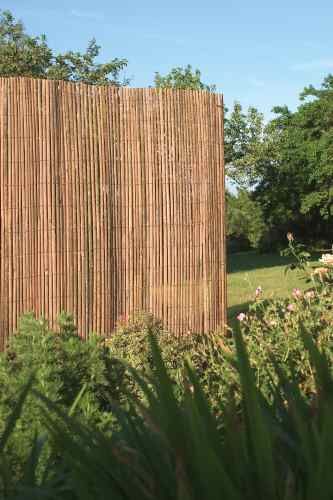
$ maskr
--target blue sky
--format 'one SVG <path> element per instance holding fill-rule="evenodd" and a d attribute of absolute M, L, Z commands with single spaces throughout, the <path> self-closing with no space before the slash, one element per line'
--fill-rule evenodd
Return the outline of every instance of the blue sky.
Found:
<path fill-rule="evenodd" d="M 116 57 L 125 57 L 130 61 L 125 75 L 132 78 L 131 86 L 142 87 L 152 84 L 155 70 L 164 73 L 174 66 L 191 64 L 201 70 L 204 82 L 216 84 L 219 92 L 223 92 L 228 106 L 236 99 L 245 106 L 254 105 L 268 117 L 273 105 L 287 104 L 293 109 L 297 106 L 299 92 L 309 83 L 319 85 L 326 74 L 333 71 L 333 1 L 327 0 L 288 0 L 228 0 L 185 1 L 131 0 L 56 0 L 11 0 L 1 7 L 7 8 L 24 21 L 28 32 L 35 34 L 45 33 L 51 47 L 57 51 L 74 50 L 84 50 L 88 40 L 94 36 L 102 47 L 101 60 Z"/>

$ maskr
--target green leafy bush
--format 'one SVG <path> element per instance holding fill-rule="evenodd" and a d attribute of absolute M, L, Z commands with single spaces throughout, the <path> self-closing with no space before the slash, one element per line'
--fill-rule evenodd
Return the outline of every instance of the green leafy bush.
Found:
<path fill-rule="evenodd" d="M 308 331 L 317 345 L 325 354 L 333 368 L 333 255 L 325 254 L 320 260 L 320 267 L 313 268 L 309 266 L 309 254 L 303 245 L 296 243 L 292 234 L 288 233 L 289 245 L 285 255 L 294 257 L 295 262 L 288 267 L 303 272 L 305 278 L 313 286 L 303 293 L 299 288 L 294 289 L 290 297 L 286 299 L 269 300 L 263 299 L 262 290 L 258 288 L 256 294 L 256 300 L 249 308 L 248 313 L 242 313 L 238 316 L 253 366 L 256 372 L 257 383 L 267 396 L 272 396 L 270 371 L 274 368 L 270 357 L 274 356 L 274 362 L 285 369 L 288 376 L 292 374 L 304 393 L 309 395 L 315 392 L 315 381 L 308 354 L 303 348 L 303 344 L 299 336 L 300 324 Z"/>
<path fill-rule="evenodd" d="M 110 399 L 116 399 L 119 395 L 116 371 L 112 369 L 112 361 L 102 339 L 93 336 L 87 341 L 81 340 L 77 333 L 71 317 L 65 314 L 60 315 L 58 332 L 51 330 L 44 319 L 37 320 L 32 314 L 27 314 L 20 320 L 18 331 L 11 338 L 6 352 L 0 354 L 0 434 L 3 429 L 4 422 L 17 403 L 19 395 L 31 374 L 35 374 L 34 387 L 68 413 L 79 391 L 84 387 L 84 392 L 75 411 L 93 426 L 97 425 L 106 427 L 111 420 L 110 412 Z M 33 396 L 28 396 L 23 411 L 7 446 L 7 452 L 10 457 L 13 469 L 19 474 L 21 464 L 31 446 L 34 436 L 45 431 L 40 405 Z"/>
<path fill-rule="evenodd" d="M 240 316 L 242 330 L 253 365 L 256 371 L 256 378 L 258 386 L 262 388 L 266 395 L 271 395 L 271 384 L 269 371 L 272 367 L 271 355 L 274 355 L 274 362 L 285 368 L 288 375 L 292 375 L 304 392 L 308 394 L 314 392 L 315 382 L 307 352 L 303 350 L 303 345 L 299 335 L 300 324 L 304 325 L 311 334 L 316 343 L 325 351 L 331 363 L 333 362 L 333 322 L 332 295 L 325 291 L 321 292 L 310 290 L 304 294 L 297 288 L 290 299 L 272 300 L 260 300 L 250 306 L 248 313 Z"/>
<path fill-rule="evenodd" d="M 215 414 L 221 415 L 221 403 L 229 397 L 230 385 L 240 388 L 237 375 L 228 362 L 234 349 L 233 340 L 231 336 L 219 331 L 203 334 L 194 333 L 177 336 L 167 331 L 163 326 L 162 322 L 150 314 L 139 312 L 122 319 L 118 324 L 116 329 L 106 343 L 110 350 L 110 354 L 116 364 L 118 358 L 126 363 L 118 362 L 119 378 L 123 392 L 123 402 L 128 402 L 128 394 L 135 395 L 140 399 L 144 400 L 144 392 L 137 384 L 132 372 L 125 365 L 129 365 L 137 370 L 140 375 L 150 378 L 154 371 L 154 364 L 149 339 L 152 334 L 158 342 L 162 355 L 163 361 L 169 376 L 173 382 L 174 394 L 179 400 L 183 397 L 186 384 L 183 374 L 186 358 L 190 361 L 199 379 L 203 390 Z"/>
<path fill-rule="evenodd" d="M 106 340 L 106 344 L 110 350 L 110 355 L 114 361 L 121 360 L 137 370 L 141 375 L 149 377 L 153 375 L 154 365 L 148 336 L 153 335 L 157 340 L 161 349 L 164 362 L 169 375 L 173 381 L 175 393 L 179 397 L 184 389 L 182 373 L 186 357 L 190 358 L 197 370 L 198 374 L 202 375 L 208 368 L 206 356 L 202 356 L 204 347 L 208 338 L 198 334 L 176 336 L 165 329 L 161 321 L 149 313 L 137 312 L 119 321 L 116 328 L 111 337 Z M 137 385 L 130 370 L 122 363 L 118 363 L 119 373 L 124 399 L 128 393 L 135 394 L 139 397 L 143 398 L 143 393 Z"/>
<path fill-rule="evenodd" d="M 228 191 L 226 195 L 227 219 L 227 241 L 230 242 L 228 246 L 228 251 L 241 251 L 250 247 L 255 248 L 259 248 L 267 232 L 267 226 L 264 221 L 263 215 L 259 205 L 252 199 L 251 193 L 243 189 L 239 189 L 236 196 Z"/>
<path fill-rule="evenodd" d="M 75 406 L 75 414 L 94 428 L 100 428 L 106 433 L 112 433 L 115 428 L 115 418 L 112 409 L 115 402 L 128 410 L 132 396 L 145 403 L 145 393 L 137 384 L 130 367 L 134 367 L 140 375 L 150 378 L 154 375 L 154 365 L 149 342 L 149 335 L 153 335 L 158 341 L 161 347 L 166 368 L 173 382 L 174 393 L 180 401 L 185 391 L 183 372 L 186 358 L 190 359 L 195 367 L 205 390 L 215 408 L 219 407 L 221 394 L 225 394 L 225 385 L 220 382 L 220 369 L 216 370 L 219 358 L 212 356 L 210 365 L 207 358 L 216 350 L 218 336 L 186 335 L 178 338 L 164 329 L 162 323 L 151 315 L 144 313 L 137 313 L 122 319 L 109 339 L 93 336 L 84 341 L 78 336 L 72 317 L 63 313 L 59 318 L 57 330 L 51 330 L 45 319 L 36 319 L 33 314 L 28 314 L 21 318 L 17 333 L 11 337 L 6 353 L 0 353 L 0 382 L 2 389 L 0 396 L 0 434 L 8 416 L 17 403 L 20 392 L 33 372 L 34 374 L 34 388 L 65 411 L 69 412 L 78 394 L 84 389 L 79 401 Z M 33 442 L 34 436 L 48 432 L 45 427 L 41 409 L 36 399 L 29 395 L 17 425 L 7 445 L 7 451 L 12 469 L 19 477 L 22 473 L 22 465 Z M 44 449 L 44 460 L 39 463 L 46 465 L 50 455 L 49 443 Z"/>
<path fill-rule="evenodd" d="M 36 480 L 35 472 L 41 449 L 32 450 L 25 467 L 23 477 L 19 482 L 5 474 L 6 455 L 3 451 L 13 426 L 18 423 L 17 416 L 30 389 L 29 384 L 22 390 L 20 404 L 15 408 L 0 442 L 0 483 L 7 498 L 95 499 L 113 498 L 133 500 L 202 499 L 260 500 L 311 499 L 329 500 L 333 495 L 332 465 L 333 449 L 333 380 L 328 360 L 316 346 L 310 334 L 302 324 L 300 338 L 308 355 L 315 379 L 315 393 L 312 399 L 306 398 L 292 376 L 288 378 L 283 369 L 273 362 L 274 376 L 271 383 L 273 400 L 267 400 L 257 387 L 244 342 L 240 334 L 235 331 L 236 361 L 242 396 L 240 409 L 236 409 L 232 395 L 224 406 L 224 425 L 219 427 L 192 368 L 186 363 L 185 374 L 188 383 L 181 401 L 174 395 L 173 382 L 169 377 L 153 335 L 151 341 L 154 375 L 149 384 L 133 369 L 133 375 L 144 392 L 147 403 L 145 407 L 134 397 L 130 411 L 117 411 L 118 429 L 110 438 L 73 417 L 69 417 L 53 402 L 41 395 L 35 394 L 43 406 L 47 426 L 50 431 L 54 445 L 61 452 L 62 463 L 54 463 L 41 480 Z"/>

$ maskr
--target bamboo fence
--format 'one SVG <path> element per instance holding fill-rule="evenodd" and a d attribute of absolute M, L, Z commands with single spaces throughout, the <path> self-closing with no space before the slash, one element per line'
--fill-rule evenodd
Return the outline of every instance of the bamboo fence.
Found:
<path fill-rule="evenodd" d="M 4 345 L 22 313 L 32 310 L 53 322 L 60 311 L 65 310 L 74 315 L 80 334 L 85 338 L 92 330 L 107 336 L 111 333 L 117 320 L 136 310 L 149 311 L 162 319 L 167 327 L 178 334 L 194 331 L 207 332 L 225 323 L 226 298 L 224 216 L 223 104 L 221 96 L 207 92 L 120 88 L 24 78 L 0 78 L 0 345 Z"/>

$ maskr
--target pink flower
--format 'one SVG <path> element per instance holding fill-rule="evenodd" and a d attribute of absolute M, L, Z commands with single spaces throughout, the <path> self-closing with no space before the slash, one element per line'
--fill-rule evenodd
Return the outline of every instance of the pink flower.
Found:
<path fill-rule="evenodd" d="M 238 314 L 237 318 L 240 322 L 245 321 L 247 317 L 246 314 L 245 314 L 242 312 Z"/>
<path fill-rule="evenodd" d="M 303 296 L 302 291 L 298 288 L 294 288 L 292 294 L 292 296 L 296 299 L 298 299 L 302 297 Z"/>
<path fill-rule="evenodd" d="M 305 298 L 309 300 L 315 297 L 315 292 L 312 290 L 309 291 L 305 293 Z"/>
<path fill-rule="evenodd" d="M 259 297 L 262 293 L 262 288 L 263 287 L 259 286 L 256 288 L 255 295 L 257 297 Z"/>
<path fill-rule="evenodd" d="M 295 306 L 294 304 L 290 304 L 287 306 L 287 310 L 290 312 L 294 311 L 295 310 Z"/>

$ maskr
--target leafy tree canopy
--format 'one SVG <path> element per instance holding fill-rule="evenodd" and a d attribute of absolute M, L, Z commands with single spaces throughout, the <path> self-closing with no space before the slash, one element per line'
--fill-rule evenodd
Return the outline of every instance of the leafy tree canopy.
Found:
<path fill-rule="evenodd" d="M 265 126 L 263 114 L 253 107 L 248 108 L 247 112 L 244 112 L 240 103 L 236 102 L 230 112 L 226 109 L 225 120 L 225 151 L 226 173 L 228 178 L 244 189 L 254 185 L 258 180 L 260 173 L 261 162 L 260 160 L 268 146 L 267 139 L 267 131 Z"/>
<path fill-rule="evenodd" d="M 255 191 L 256 198 L 260 203 L 271 226 L 278 226 L 285 229 L 293 225 L 303 237 L 307 236 L 315 239 L 329 234 L 333 225 L 333 76 L 329 75 L 324 81 L 321 87 L 317 89 L 312 86 L 305 88 L 301 95 L 301 104 L 295 112 L 291 112 L 286 106 L 273 108 L 276 116 L 269 124 L 269 136 L 265 138 L 265 151 L 261 158 L 257 156 L 257 162 L 260 162 L 260 172 L 261 176 Z M 267 147 L 268 140 L 274 137 L 274 148 Z M 272 148 L 275 154 L 271 154 Z"/>
<path fill-rule="evenodd" d="M 154 82 L 156 88 L 163 88 L 186 89 L 199 90 L 211 92 L 214 92 L 216 89 L 215 85 L 208 85 L 202 82 L 201 77 L 201 73 L 199 69 L 193 70 L 191 65 L 187 65 L 186 67 L 176 67 L 172 69 L 169 73 L 164 76 L 160 75 L 160 73 L 156 72 Z"/>
<path fill-rule="evenodd" d="M 259 204 L 252 199 L 251 193 L 243 189 L 239 189 L 236 195 L 229 192 L 226 193 L 227 219 L 227 234 L 228 238 L 239 239 L 246 239 L 253 248 L 259 247 L 266 232 L 266 225 L 264 221 L 262 211 Z"/>
<path fill-rule="evenodd" d="M 99 55 L 100 49 L 94 38 L 90 41 L 85 53 L 69 51 L 63 54 L 54 54 L 52 50 L 48 45 L 45 35 L 33 36 L 26 33 L 23 23 L 15 18 L 9 11 L 0 11 L 0 76 L 24 76 L 40 78 L 55 79 L 103 85 L 128 85 L 128 80 L 120 80 L 121 71 L 127 66 L 127 60 L 115 58 L 106 63 L 97 63 L 96 59 Z"/>

